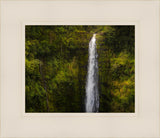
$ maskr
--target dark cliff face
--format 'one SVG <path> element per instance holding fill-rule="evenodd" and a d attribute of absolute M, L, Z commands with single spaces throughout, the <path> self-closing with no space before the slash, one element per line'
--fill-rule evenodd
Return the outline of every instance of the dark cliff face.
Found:
<path fill-rule="evenodd" d="M 100 102 L 99 111 L 102 112 L 134 112 L 135 81 L 134 52 L 135 47 L 134 30 L 134 26 L 26 26 L 26 80 L 26 112 L 85 112 L 85 88 L 87 72 L 88 58 L 88 45 L 94 33 L 96 32 L 98 58 L 99 76 L 98 75 L 99 81 Z"/>

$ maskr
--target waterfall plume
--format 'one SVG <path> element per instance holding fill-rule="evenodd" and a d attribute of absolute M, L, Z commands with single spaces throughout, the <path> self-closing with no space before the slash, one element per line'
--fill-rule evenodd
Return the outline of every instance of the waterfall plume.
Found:
<path fill-rule="evenodd" d="M 93 36 L 89 43 L 89 47 L 88 52 L 89 52 L 88 63 L 88 68 L 86 84 L 86 95 L 85 108 L 86 112 L 98 112 L 99 108 L 99 99 L 98 82 L 98 55 L 96 47 L 96 34 L 93 34 Z"/>

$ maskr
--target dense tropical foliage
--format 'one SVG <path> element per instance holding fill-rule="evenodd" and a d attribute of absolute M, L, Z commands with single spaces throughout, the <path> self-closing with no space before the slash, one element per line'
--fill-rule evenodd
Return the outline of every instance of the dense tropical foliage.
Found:
<path fill-rule="evenodd" d="M 87 72 L 88 58 L 88 45 L 93 33 L 96 33 L 99 67 L 99 82 L 100 104 L 99 112 L 134 112 L 135 108 L 135 53 L 134 55 L 135 47 L 135 30 L 134 26 L 63 26 L 37 26 L 27 25 L 25 30 L 26 34 L 25 47 L 25 92 L 26 102 L 25 106 L 26 112 L 85 112 L 85 88 Z"/>

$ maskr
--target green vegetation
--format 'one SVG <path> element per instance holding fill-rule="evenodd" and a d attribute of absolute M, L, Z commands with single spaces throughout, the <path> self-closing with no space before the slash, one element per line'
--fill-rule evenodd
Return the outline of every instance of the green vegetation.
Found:
<path fill-rule="evenodd" d="M 99 81 L 100 103 L 99 112 L 134 112 L 135 108 L 135 56 L 134 52 L 135 48 L 135 30 L 134 26 L 34 26 L 28 25 L 26 27 L 25 58 L 25 67 L 26 77 L 25 81 L 26 112 L 85 112 L 85 86 L 87 73 L 88 57 L 88 45 L 93 33 L 97 33 L 96 37 L 97 42 L 99 69 Z"/>

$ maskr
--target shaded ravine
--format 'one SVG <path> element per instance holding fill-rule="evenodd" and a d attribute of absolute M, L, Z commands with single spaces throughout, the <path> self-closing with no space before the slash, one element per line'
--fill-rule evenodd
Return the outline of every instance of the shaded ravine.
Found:
<path fill-rule="evenodd" d="M 86 112 L 98 112 L 99 110 L 99 99 L 98 82 L 98 55 L 96 47 L 96 34 L 93 34 L 93 36 L 90 42 L 89 43 L 89 47 L 88 51 L 89 53 L 88 64 L 88 68 L 86 84 L 86 95 L 85 108 Z"/>

